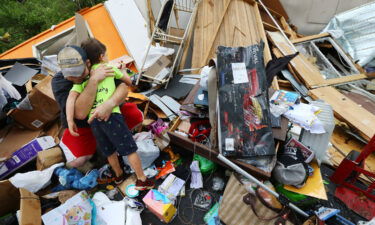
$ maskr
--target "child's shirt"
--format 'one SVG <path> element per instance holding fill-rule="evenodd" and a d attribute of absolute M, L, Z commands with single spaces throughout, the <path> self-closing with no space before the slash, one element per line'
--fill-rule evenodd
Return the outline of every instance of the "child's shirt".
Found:
<path fill-rule="evenodd" d="M 124 75 L 119 69 L 108 64 L 105 65 L 108 66 L 112 68 L 114 72 L 114 76 L 108 77 L 107 77 L 98 84 L 97 89 L 96 97 L 91 110 L 88 116 L 90 118 L 95 108 L 97 107 L 106 101 L 112 96 L 116 89 L 116 85 L 114 79 L 121 79 Z M 80 84 L 74 84 L 71 90 L 80 93 L 82 93 L 88 82 L 88 79 Z M 120 110 L 119 106 L 117 106 L 113 108 L 112 113 L 121 113 Z M 96 64 L 92 66 L 93 71 L 94 70 L 98 68 L 100 64 Z"/>

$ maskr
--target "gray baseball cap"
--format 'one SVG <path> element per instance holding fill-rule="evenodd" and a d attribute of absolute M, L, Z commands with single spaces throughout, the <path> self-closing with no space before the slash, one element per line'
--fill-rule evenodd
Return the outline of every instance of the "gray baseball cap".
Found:
<path fill-rule="evenodd" d="M 60 66 L 62 73 L 64 77 L 80 77 L 83 73 L 86 67 L 85 63 L 87 59 L 87 55 L 85 51 L 81 48 L 77 46 L 72 45 L 64 47 L 59 53 L 58 52 L 57 59 L 58 65 Z"/>

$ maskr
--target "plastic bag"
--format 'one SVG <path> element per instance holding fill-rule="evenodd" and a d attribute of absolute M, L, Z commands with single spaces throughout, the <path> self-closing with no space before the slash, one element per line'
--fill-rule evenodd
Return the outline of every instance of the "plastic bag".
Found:
<path fill-rule="evenodd" d="M 15 187 L 19 188 L 23 188 L 33 193 L 37 192 L 50 184 L 50 180 L 52 176 L 55 169 L 64 165 L 64 163 L 58 163 L 42 171 L 33 171 L 25 173 L 18 173 L 9 179 L 9 180 Z"/>
<path fill-rule="evenodd" d="M 159 157 L 160 153 L 160 151 L 158 147 L 151 138 L 140 139 L 142 140 L 136 142 L 138 148 L 137 153 L 139 156 L 141 160 L 143 170 L 151 166 L 155 160 L 155 159 Z M 124 163 L 130 166 L 129 162 L 126 156 L 123 156 Z"/>

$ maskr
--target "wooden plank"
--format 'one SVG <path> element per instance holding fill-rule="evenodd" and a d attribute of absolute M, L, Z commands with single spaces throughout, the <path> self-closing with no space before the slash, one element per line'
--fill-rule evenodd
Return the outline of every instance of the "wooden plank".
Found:
<path fill-rule="evenodd" d="M 301 38 L 299 38 L 292 40 L 292 43 L 298 43 L 302 42 L 309 41 L 316 39 L 325 37 L 329 37 L 331 35 L 328 33 L 322 33 L 320 34 L 308 36 Z"/>
<path fill-rule="evenodd" d="M 151 0 L 147 0 L 147 7 L 149 19 L 149 31 L 150 35 L 152 34 L 154 29 L 155 23 L 155 19 L 152 11 Z"/>
<path fill-rule="evenodd" d="M 215 29 L 213 33 L 212 32 L 212 37 L 210 41 L 209 40 L 209 45 L 207 49 L 206 54 L 203 59 L 204 61 L 202 62 L 206 63 L 208 62 L 210 55 L 211 50 L 213 46 L 215 40 L 222 25 L 224 19 L 228 11 L 229 5 L 230 5 L 232 1 L 228 1 L 225 6 L 224 10 L 218 24 Z"/>
<path fill-rule="evenodd" d="M 347 123 L 356 131 L 367 141 L 375 134 L 375 115 L 371 113 L 351 100 L 343 95 L 338 91 L 332 87 L 324 87 L 311 90 L 310 91 L 311 96 L 315 99 L 321 99 L 331 105 L 337 118 L 342 120 Z"/>
<path fill-rule="evenodd" d="M 200 4 L 194 37 L 194 46 L 192 60 L 192 68 L 198 68 L 204 66 L 210 58 L 214 57 L 216 48 L 220 45 L 232 47 L 245 46 L 256 44 L 262 39 L 267 46 L 265 35 L 263 37 L 264 28 L 261 22 L 256 2 L 251 0 L 223 0 L 219 1 L 207 0 L 203 0 Z M 268 48 L 266 47 L 264 51 L 265 61 L 269 61 L 271 55 Z"/>
<path fill-rule="evenodd" d="M 358 80 L 365 79 L 367 78 L 367 76 L 363 74 L 358 74 L 354 75 L 345 76 L 338 78 L 334 78 L 325 80 L 325 81 L 322 85 L 318 85 L 318 86 L 329 85 L 341 84 L 350 82 Z"/>
<path fill-rule="evenodd" d="M 298 37 L 296 32 L 291 28 L 283 16 L 282 18 L 281 16 L 280 21 L 281 23 L 283 28 L 285 29 L 283 30 L 291 35 L 290 38 L 292 40 L 297 39 Z"/>
<path fill-rule="evenodd" d="M 287 20 L 289 20 L 289 17 L 283 6 L 279 0 L 266 0 L 268 1 L 264 1 L 265 6 L 275 12 L 276 12 L 282 16 Z"/>
<path fill-rule="evenodd" d="M 259 4 L 256 4 L 255 7 L 256 8 L 255 13 L 256 21 L 255 21 L 257 24 L 260 37 L 264 42 L 265 44 L 264 49 L 264 54 L 265 64 L 267 64 L 272 58 L 269 46 L 266 35 L 265 31 L 263 28 L 262 21 L 259 10 Z M 274 78 L 274 81 L 276 81 L 276 85 L 277 87 L 277 82 Z"/>
<path fill-rule="evenodd" d="M 290 61 L 290 62 L 306 85 L 311 88 L 312 87 L 324 84 L 325 81 L 317 68 L 301 54 L 300 54 Z M 276 46 L 283 56 L 284 56 L 296 53 L 289 44 L 281 34 L 280 32 L 267 32 L 268 35 L 272 43 Z"/>

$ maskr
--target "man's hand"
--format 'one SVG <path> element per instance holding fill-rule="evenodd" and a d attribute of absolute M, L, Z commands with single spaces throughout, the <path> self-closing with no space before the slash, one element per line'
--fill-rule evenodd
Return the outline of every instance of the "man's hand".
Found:
<path fill-rule="evenodd" d="M 68 121 L 68 127 L 69 131 L 72 136 L 79 136 L 79 133 L 77 133 L 78 130 L 76 125 L 74 121 Z"/>
<path fill-rule="evenodd" d="M 113 109 L 116 105 L 110 100 L 107 100 L 107 101 L 98 106 L 93 112 L 88 121 L 89 125 L 95 118 L 98 119 L 100 121 L 108 121 Z"/>
<path fill-rule="evenodd" d="M 101 81 L 107 77 L 114 76 L 114 72 L 112 68 L 105 65 L 106 64 L 101 64 L 99 67 L 94 70 L 91 70 L 90 73 L 90 80 L 92 80 L 96 82 L 100 82 Z"/>

